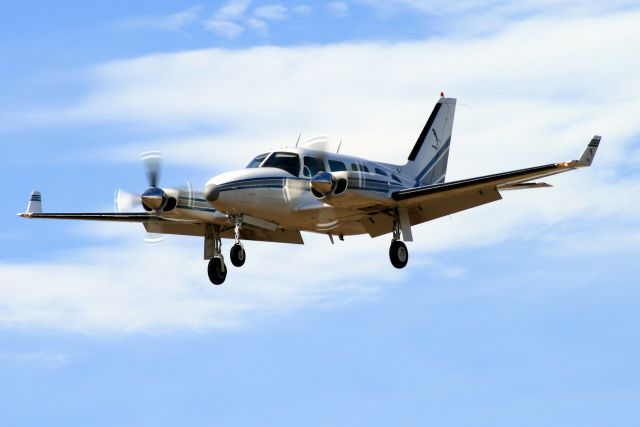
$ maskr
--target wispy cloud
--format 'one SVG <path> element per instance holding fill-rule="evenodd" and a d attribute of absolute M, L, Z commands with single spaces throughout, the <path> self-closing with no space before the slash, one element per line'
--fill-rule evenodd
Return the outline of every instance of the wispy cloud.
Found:
<path fill-rule="evenodd" d="M 209 19 L 204 22 L 204 28 L 212 32 L 221 37 L 232 40 L 240 36 L 244 31 L 244 26 L 239 22 L 244 16 L 251 2 L 250 0 L 230 0 L 216 11 L 212 18 Z"/>
<path fill-rule="evenodd" d="M 309 15 L 313 12 L 313 8 L 310 6 L 306 4 L 300 4 L 293 7 L 292 10 L 293 13 L 303 15 Z"/>
<path fill-rule="evenodd" d="M 349 7 L 348 3 L 339 1 L 335 1 L 337 2 L 331 2 L 327 4 L 327 7 L 330 13 L 337 17 L 344 17 L 348 16 L 349 12 Z"/>
<path fill-rule="evenodd" d="M 21 365 L 25 364 L 37 368 L 56 368 L 64 364 L 68 361 L 68 357 L 65 353 L 48 351 L 30 351 L 28 352 L 0 353 L 0 362 L 2 360 Z"/>
<path fill-rule="evenodd" d="M 236 23 L 229 21 L 211 20 L 205 21 L 205 29 L 213 32 L 217 35 L 229 39 L 234 39 L 240 36 L 244 32 L 244 28 L 240 25 Z"/>
<path fill-rule="evenodd" d="M 162 16 L 152 16 L 131 18 L 119 21 L 115 24 L 119 28 L 131 30 L 138 29 L 149 29 L 173 31 L 178 31 L 197 21 L 200 15 L 202 8 L 200 7 L 192 7 L 188 9 L 180 12 Z"/>
<path fill-rule="evenodd" d="M 265 37 L 268 36 L 269 32 L 269 28 L 267 23 L 263 20 L 255 18 L 251 18 L 246 21 L 246 26 L 255 31 L 261 35 Z"/>
<path fill-rule="evenodd" d="M 470 35 L 498 31 L 515 22 L 525 21 L 533 17 L 551 17 L 567 19 L 581 17 L 596 17 L 606 13 L 613 13 L 639 7 L 637 2 L 632 0 L 615 0 L 607 2 L 572 0 L 527 0 L 515 2 L 508 0 L 466 0 L 453 2 L 444 0 L 356 0 L 360 3 L 371 6 L 383 16 L 391 16 L 409 11 L 416 12 L 438 19 L 430 22 L 441 34 Z"/>
<path fill-rule="evenodd" d="M 241 19 L 244 15 L 251 3 L 251 0 L 231 0 L 218 9 L 214 16 L 215 19 L 220 20 L 234 20 Z"/>
<path fill-rule="evenodd" d="M 274 21 L 284 20 L 288 18 L 288 9 L 280 4 L 273 4 L 257 7 L 253 12 L 254 16 L 265 20 Z"/>

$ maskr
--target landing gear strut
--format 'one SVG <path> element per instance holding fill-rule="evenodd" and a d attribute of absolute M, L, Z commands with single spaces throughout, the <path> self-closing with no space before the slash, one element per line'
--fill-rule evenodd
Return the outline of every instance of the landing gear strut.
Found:
<path fill-rule="evenodd" d="M 394 267 L 399 269 L 403 268 L 407 265 L 409 256 L 407 246 L 400 240 L 401 230 L 400 221 L 396 220 L 394 222 L 394 228 L 392 242 L 389 251 L 389 255 L 391 263 Z"/>
<path fill-rule="evenodd" d="M 240 240 L 240 232 L 242 225 L 243 216 L 235 216 L 229 218 L 234 222 L 235 228 L 235 242 L 231 249 L 230 254 L 231 261 L 234 266 L 239 267 L 243 266 L 245 262 L 246 258 L 246 254 L 243 246 Z"/>
<path fill-rule="evenodd" d="M 208 276 L 213 285 L 220 285 L 226 280 L 227 270 L 221 251 L 221 244 L 220 231 L 218 226 L 208 225 L 206 227 L 205 237 L 204 258 L 209 261 L 208 268 Z"/>

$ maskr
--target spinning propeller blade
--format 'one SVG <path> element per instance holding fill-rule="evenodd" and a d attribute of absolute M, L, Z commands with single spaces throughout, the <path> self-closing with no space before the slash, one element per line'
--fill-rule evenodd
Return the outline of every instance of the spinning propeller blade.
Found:
<path fill-rule="evenodd" d="M 115 211 L 119 213 L 127 212 L 131 210 L 136 207 L 140 206 L 141 203 L 139 195 L 132 194 L 122 189 L 118 189 L 115 193 L 114 200 Z"/>
<path fill-rule="evenodd" d="M 158 186 L 162 156 L 162 153 L 157 151 L 150 151 L 142 154 L 141 157 L 146 169 L 149 186 L 153 188 Z"/>

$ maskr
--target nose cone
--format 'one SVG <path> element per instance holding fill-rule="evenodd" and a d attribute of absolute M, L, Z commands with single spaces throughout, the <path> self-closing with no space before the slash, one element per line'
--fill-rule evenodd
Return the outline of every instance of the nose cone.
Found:
<path fill-rule="evenodd" d="M 149 208 L 154 209 L 159 209 L 163 204 L 165 200 L 165 194 L 163 190 L 156 187 L 152 187 L 147 190 L 141 195 L 141 199 L 144 204 Z"/>
<path fill-rule="evenodd" d="M 311 181 L 311 185 L 313 189 L 322 194 L 327 195 L 332 191 L 335 185 L 335 180 L 332 174 L 328 172 L 320 172 L 313 176 Z"/>
<path fill-rule="evenodd" d="M 218 200 L 220 194 L 219 187 L 217 184 L 212 183 L 208 183 L 205 187 L 204 192 L 204 196 L 206 200 L 210 203 L 212 203 Z"/>

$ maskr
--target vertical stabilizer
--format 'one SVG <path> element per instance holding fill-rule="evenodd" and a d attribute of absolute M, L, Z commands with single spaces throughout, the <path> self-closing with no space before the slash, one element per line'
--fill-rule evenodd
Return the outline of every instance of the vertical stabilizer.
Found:
<path fill-rule="evenodd" d="M 456 99 L 441 97 L 435 106 L 415 144 L 408 158 L 407 162 L 400 171 L 405 176 L 416 180 L 415 186 L 435 184 L 444 182 L 447 167 L 456 103 Z"/>

